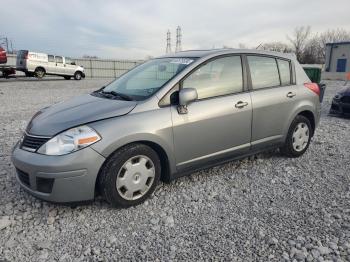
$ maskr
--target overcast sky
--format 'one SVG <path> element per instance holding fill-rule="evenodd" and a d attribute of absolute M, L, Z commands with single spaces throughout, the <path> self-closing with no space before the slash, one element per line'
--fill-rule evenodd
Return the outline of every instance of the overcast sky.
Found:
<path fill-rule="evenodd" d="M 104 58 L 135 58 L 142 59 L 148 56 L 156 56 L 164 53 L 166 46 L 166 33 L 169 28 L 172 34 L 172 47 L 175 48 L 175 30 L 178 25 L 182 26 L 183 38 L 183 49 L 201 49 L 226 46 L 237 47 L 241 42 L 253 48 L 263 42 L 280 41 L 286 41 L 286 35 L 291 34 L 295 26 L 310 25 L 313 31 L 323 31 L 327 29 L 340 28 L 350 30 L 350 0 L 246 0 L 242 1 L 226 0 L 125 0 L 103 1 L 91 0 L 61 0 L 57 1 L 43 0 L 12 0 L 2 2 L 0 10 L 0 35 L 8 37 L 13 40 L 15 49 L 27 49 L 75 57 L 79 57 L 85 54 L 98 56 Z"/>

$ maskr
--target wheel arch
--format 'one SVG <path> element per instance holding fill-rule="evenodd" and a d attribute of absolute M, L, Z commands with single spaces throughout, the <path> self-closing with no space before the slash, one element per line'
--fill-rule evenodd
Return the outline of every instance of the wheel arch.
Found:
<path fill-rule="evenodd" d="M 100 168 L 97 177 L 96 176 L 95 188 L 97 191 L 98 181 L 101 174 L 101 171 L 108 160 L 114 153 L 123 148 L 132 144 L 143 144 L 148 146 L 154 150 L 156 152 L 160 159 L 161 165 L 161 181 L 166 182 L 170 182 L 171 180 L 171 168 L 169 159 L 168 155 L 166 151 L 160 144 L 153 141 L 147 140 L 134 140 L 136 141 L 129 142 L 120 146 L 111 152 L 109 153 L 101 167 Z"/>
<path fill-rule="evenodd" d="M 34 71 L 34 72 L 38 69 L 43 69 L 43 70 L 46 74 L 46 71 L 45 67 L 41 66 L 37 66 Z"/>
<path fill-rule="evenodd" d="M 289 129 L 292 123 L 296 116 L 301 115 L 307 118 L 310 122 L 313 130 L 312 131 L 312 136 L 314 135 L 315 129 L 317 125 L 316 120 L 317 120 L 316 117 L 315 109 L 312 104 L 298 104 L 295 106 L 295 110 L 291 114 L 285 124 L 283 134 L 285 134 L 284 139 L 285 139 Z"/>
<path fill-rule="evenodd" d="M 315 130 L 316 126 L 315 117 L 312 111 L 308 110 L 305 110 L 300 112 L 296 115 L 300 115 L 305 117 L 309 120 L 312 127 L 312 134 L 311 134 L 313 137 Z"/>

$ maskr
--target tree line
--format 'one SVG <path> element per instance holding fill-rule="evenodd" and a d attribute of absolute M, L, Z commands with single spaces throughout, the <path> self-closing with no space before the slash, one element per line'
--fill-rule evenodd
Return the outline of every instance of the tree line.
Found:
<path fill-rule="evenodd" d="M 325 51 L 326 43 L 338 42 L 343 41 L 350 41 L 350 31 L 343 29 L 331 29 L 321 33 L 313 33 L 310 26 L 301 26 L 295 28 L 292 34 L 287 36 L 288 42 L 274 42 L 264 43 L 259 45 L 258 49 L 282 52 L 294 52 L 299 62 L 303 64 L 324 64 L 325 60 Z"/>

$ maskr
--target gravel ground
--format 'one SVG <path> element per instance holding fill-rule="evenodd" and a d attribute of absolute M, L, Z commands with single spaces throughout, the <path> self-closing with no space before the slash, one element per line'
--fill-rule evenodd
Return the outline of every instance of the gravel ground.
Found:
<path fill-rule="evenodd" d="M 143 204 L 129 209 L 112 209 L 99 198 L 90 204 L 74 207 L 50 204 L 36 199 L 21 190 L 15 179 L 15 172 L 10 160 L 11 150 L 31 116 L 40 108 L 98 88 L 110 80 L 85 80 L 81 81 L 49 80 L 36 81 L 18 80 L 0 80 L 0 119 L 1 123 L 0 144 L 0 261 L 100 261 L 123 260 L 156 260 L 160 261 L 181 260 L 281 261 L 350 261 L 350 120 L 328 116 L 331 98 L 344 82 L 328 82 L 320 125 L 306 154 L 296 159 L 283 158 L 276 152 L 270 152 L 195 173 L 168 184 L 161 184 L 151 198 Z"/>

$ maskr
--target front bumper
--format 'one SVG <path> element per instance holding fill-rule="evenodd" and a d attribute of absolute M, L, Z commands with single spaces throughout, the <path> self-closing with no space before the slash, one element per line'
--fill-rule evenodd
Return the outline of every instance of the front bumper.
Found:
<path fill-rule="evenodd" d="M 61 203 L 86 201 L 94 199 L 95 193 L 95 185 L 97 176 L 100 168 L 104 162 L 105 158 L 89 147 L 83 149 L 67 155 L 59 156 L 48 156 L 26 151 L 21 149 L 16 145 L 12 154 L 12 161 L 16 169 L 17 173 L 16 177 L 21 187 L 34 196 L 47 201 Z"/>
<path fill-rule="evenodd" d="M 338 100 L 333 99 L 330 111 L 331 114 L 339 114 L 347 116 L 350 116 L 350 103 L 343 103 Z"/>

